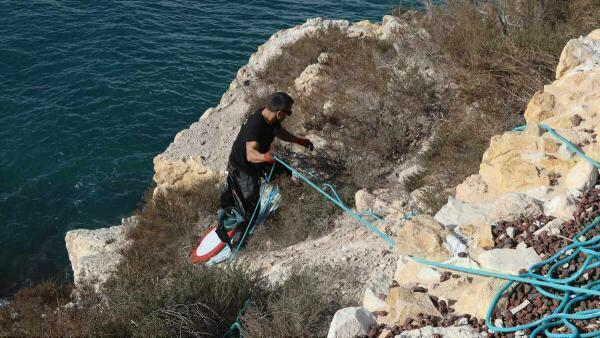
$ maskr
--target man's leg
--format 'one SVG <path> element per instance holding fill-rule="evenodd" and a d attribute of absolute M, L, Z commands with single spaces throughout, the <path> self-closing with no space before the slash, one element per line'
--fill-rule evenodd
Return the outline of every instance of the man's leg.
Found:
<path fill-rule="evenodd" d="M 227 244 L 231 247 L 231 242 L 228 235 L 227 236 L 227 231 L 222 223 L 226 208 L 234 206 L 234 199 L 231 188 L 233 188 L 231 180 L 231 172 L 227 176 L 219 197 L 219 204 L 220 208 L 217 214 L 217 220 L 218 224 L 215 232 L 221 241 Z"/>
<path fill-rule="evenodd" d="M 242 228 L 243 232 L 248 226 L 252 226 L 249 223 L 252 216 L 259 202 L 260 192 L 260 177 L 247 174 L 248 173 L 241 171 L 237 171 L 235 177 L 236 182 L 239 188 L 239 192 L 242 193 L 240 197 L 242 201 L 245 213 L 246 223 Z"/>

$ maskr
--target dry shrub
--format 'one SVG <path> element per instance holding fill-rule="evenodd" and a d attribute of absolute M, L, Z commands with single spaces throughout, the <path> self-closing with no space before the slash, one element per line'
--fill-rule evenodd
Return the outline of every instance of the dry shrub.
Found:
<path fill-rule="evenodd" d="M 291 89 L 297 100 L 294 110 L 298 111 L 300 128 L 325 135 L 329 144 L 338 144 L 338 156 L 346 162 L 346 179 L 344 183 L 352 188 L 376 188 L 386 184 L 386 179 L 400 162 L 415 152 L 426 138 L 431 135 L 436 119 L 445 114 L 446 89 L 437 85 L 435 79 L 424 73 L 418 63 L 409 64 L 404 61 L 404 55 L 398 53 L 392 42 L 369 38 L 344 38 L 331 45 L 329 52 L 332 56 L 324 78 L 309 94 Z"/>
<path fill-rule="evenodd" d="M 282 285 L 276 287 L 268 296 L 261 300 L 255 301 L 243 317 L 243 332 L 245 336 L 257 338 L 266 337 L 325 337 L 332 317 L 337 310 L 342 307 L 332 289 L 320 283 L 312 273 L 301 271 L 292 274 Z"/>
<path fill-rule="evenodd" d="M 9 305 L 0 310 L 0 336 L 40 336 L 44 335 L 55 336 L 60 336 L 68 333 L 68 324 L 65 320 L 63 311 L 59 308 L 69 302 L 70 296 L 70 288 L 65 285 L 50 281 L 47 281 L 30 288 L 25 288 L 18 291 Z"/>
<path fill-rule="evenodd" d="M 258 274 L 249 272 L 238 266 L 224 266 L 220 268 L 207 269 L 195 267 L 188 264 L 172 265 L 170 277 L 149 279 L 142 284 L 134 286 L 127 284 L 127 280 L 115 279 L 110 286 L 107 316 L 98 324 L 99 332 L 124 336 L 137 336 L 141 337 L 156 336 L 214 337 L 223 335 L 229 328 L 247 299 L 254 297 L 260 299 L 264 293 L 263 282 Z"/>

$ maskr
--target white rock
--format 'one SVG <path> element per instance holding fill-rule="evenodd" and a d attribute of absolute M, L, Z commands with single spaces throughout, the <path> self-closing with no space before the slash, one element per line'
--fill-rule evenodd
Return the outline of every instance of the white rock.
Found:
<path fill-rule="evenodd" d="M 543 232 L 548 232 L 549 235 L 556 235 L 560 234 L 560 230 L 562 229 L 563 225 L 564 222 L 560 219 L 556 219 L 547 223 L 546 225 L 539 229 L 534 232 L 534 235 L 539 235 Z"/>
<path fill-rule="evenodd" d="M 558 156 L 557 157 L 562 160 L 568 160 L 572 159 L 575 155 L 575 153 L 569 148 L 564 144 L 561 144 L 557 153 Z"/>
<path fill-rule="evenodd" d="M 454 257 L 444 262 L 446 264 L 462 267 L 467 268 L 479 269 L 480 265 L 472 259 L 469 257 Z"/>
<path fill-rule="evenodd" d="M 544 204 L 544 212 L 546 215 L 550 215 L 562 220 L 570 220 L 574 218 L 573 214 L 576 210 L 578 201 L 573 197 L 569 195 L 560 194 L 551 199 Z"/>
<path fill-rule="evenodd" d="M 598 176 L 598 172 L 597 168 L 585 160 L 581 160 L 572 168 L 567 177 L 566 182 L 566 186 L 569 191 L 574 192 L 581 192 L 585 193 L 595 185 Z"/>
<path fill-rule="evenodd" d="M 446 244 L 449 250 L 454 256 L 458 256 L 458 254 L 465 252 L 467 252 L 467 246 L 460 241 L 461 240 L 457 237 L 449 233 L 446 237 L 445 245 Z"/>
<path fill-rule="evenodd" d="M 422 268 L 419 272 L 417 277 L 421 280 L 429 282 L 439 282 L 440 279 L 442 274 L 438 271 L 434 269 L 429 267 Z"/>
<path fill-rule="evenodd" d="M 516 249 L 519 250 L 523 250 L 527 248 L 527 244 L 525 242 L 521 242 L 517 244 Z"/>
<path fill-rule="evenodd" d="M 359 335 L 365 335 L 369 332 L 371 325 L 375 323 L 376 318 L 374 314 L 361 307 L 349 307 L 337 311 L 334 316 L 330 326 L 327 338 L 342 338 L 353 337 Z"/>
<path fill-rule="evenodd" d="M 434 217 L 437 221 L 449 228 L 452 228 L 458 225 L 484 221 L 488 219 L 488 215 L 492 208 L 492 204 L 483 203 L 477 204 L 464 202 L 457 200 L 449 196 L 447 204 L 442 207 L 436 214 Z"/>
<path fill-rule="evenodd" d="M 387 306 L 386 302 L 377 296 L 370 288 L 366 288 L 365 293 L 363 299 L 363 305 L 362 303 L 363 308 L 371 312 L 382 311 L 387 311 Z"/>
<path fill-rule="evenodd" d="M 74 276 L 74 285 L 79 286 L 85 282 L 91 282 L 97 291 L 104 282 L 109 278 L 111 273 L 115 270 L 122 257 L 120 251 L 127 246 L 128 242 L 126 235 L 129 226 L 125 225 L 120 225 L 107 228 L 101 228 L 96 230 L 78 229 L 67 232 L 65 239 L 66 245 Z"/>
<path fill-rule="evenodd" d="M 529 268 L 532 265 L 541 261 L 541 259 L 533 248 L 526 248 L 512 249 L 504 248 L 502 249 L 495 249 L 481 252 L 479 256 L 479 262 L 483 269 L 504 273 L 513 274 L 518 274 L 520 270 Z"/>
<path fill-rule="evenodd" d="M 515 228 L 513 227 L 510 227 L 506 228 L 506 233 L 509 238 L 513 239 L 515 235 Z"/>
<path fill-rule="evenodd" d="M 433 334 L 438 334 L 445 338 L 476 338 L 483 337 L 483 335 L 476 332 L 472 327 L 468 326 L 461 326 L 439 327 L 426 326 L 420 329 L 405 331 L 395 337 L 396 338 L 429 338 L 433 336 Z"/>
<path fill-rule="evenodd" d="M 527 218 L 539 216 L 542 212 L 542 210 L 536 201 L 536 200 L 531 197 L 521 193 L 506 193 L 499 197 L 497 201 L 493 205 L 492 211 L 490 213 L 491 220 L 496 222 L 501 221 L 516 221 L 522 218 Z"/>

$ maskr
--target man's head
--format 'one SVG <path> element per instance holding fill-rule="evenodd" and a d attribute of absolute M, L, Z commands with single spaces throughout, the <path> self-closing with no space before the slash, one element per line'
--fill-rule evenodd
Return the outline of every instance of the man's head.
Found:
<path fill-rule="evenodd" d="M 270 96 L 267 102 L 266 109 L 274 115 L 274 119 L 279 122 L 283 122 L 286 117 L 292 114 L 292 108 L 294 101 L 287 93 L 283 92 L 276 92 Z"/>

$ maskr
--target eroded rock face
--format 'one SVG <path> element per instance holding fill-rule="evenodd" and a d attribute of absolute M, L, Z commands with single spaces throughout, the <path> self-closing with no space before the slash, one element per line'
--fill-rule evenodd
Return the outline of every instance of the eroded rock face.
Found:
<path fill-rule="evenodd" d="M 247 64 L 241 68 L 220 101 L 219 105 L 206 111 L 199 121 L 192 124 L 189 128 L 179 132 L 167 149 L 154 160 L 154 180 L 157 184 L 157 189 L 170 189 L 173 185 L 184 188 L 199 182 L 204 174 L 221 173 L 225 171 L 231 145 L 244 119 L 262 104 L 263 100 L 271 93 L 281 89 L 292 82 L 299 94 L 309 95 L 317 88 L 322 88 L 330 79 L 328 72 L 341 56 L 330 52 L 322 52 L 342 38 L 362 39 L 367 37 L 383 40 L 390 39 L 407 27 L 407 23 L 391 16 L 386 16 L 381 24 L 364 21 L 350 25 L 347 20 L 324 20 L 320 18 L 311 19 L 301 25 L 277 32 L 251 56 Z M 270 73 L 274 69 L 278 69 L 276 78 Z"/>
<path fill-rule="evenodd" d="M 135 225 L 135 218 L 124 219 L 122 226 L 121 225 L 93 230 L 80 229 L 68 231 L 65 238 L 67 250 L 73 271 L 74 283 L 76 287 L 89 283 L 98 291 L 114 271 L 121 260 L 121 250 L 127 246 L 128 242 L 126 235 L 128 230 Z"/>

